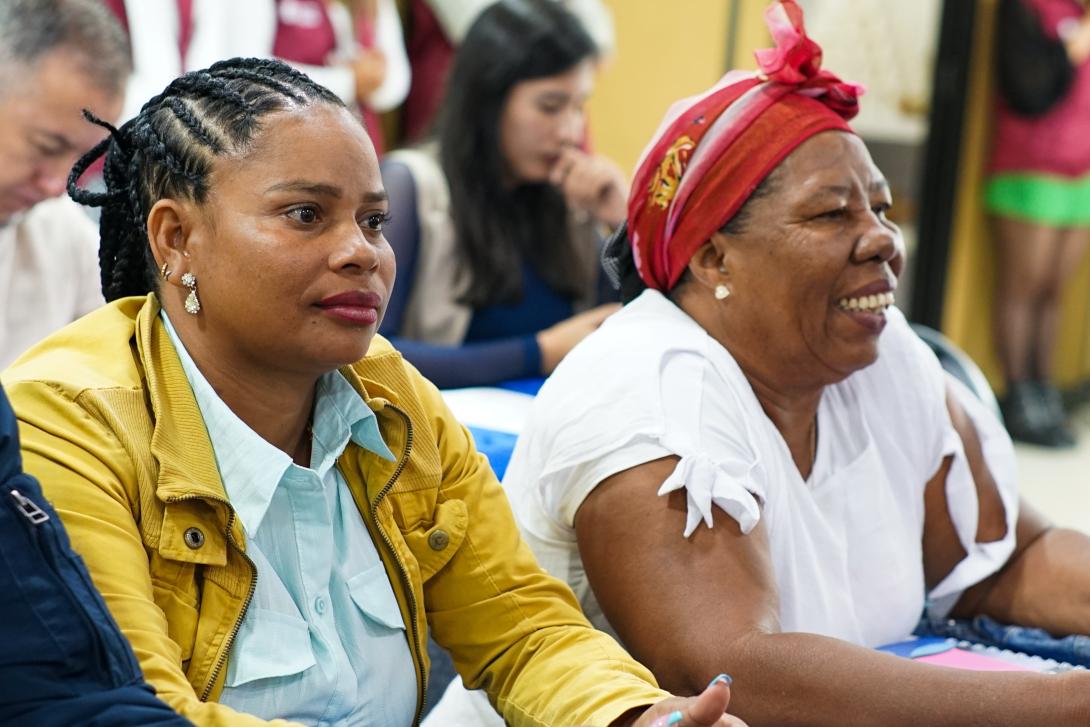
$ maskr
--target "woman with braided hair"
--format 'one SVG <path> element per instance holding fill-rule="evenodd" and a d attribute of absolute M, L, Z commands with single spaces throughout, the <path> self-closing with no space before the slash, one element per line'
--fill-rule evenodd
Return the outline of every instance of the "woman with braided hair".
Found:
<path fill-rule="evenodd" d="M 427 695 L 427 633 L 449 650 L 466 683 L 485 688 L 510 724 L 727 725 L 728 678 L 717 679 L 699 698 L 673 699 L 610 639 L 588 626 L 567 588 L 542 572 L 520 540 L 498 483 L 434 388 L 375 333 L 394 282 L 394 257 L 383 235 L 388 205 L 373 147 L 361 126 L 332 93 L 280 62 L 232 59 L 174 81 L 130 122 L 111 133 L 72 170 L 68 189 L 76 200 L 101 207 L 101 282 L 109 304 L 38 345 L 6 372 L 5 383 L 20 419 L 26 470 L 40 478 L 150 682 L 170 705 L 199 725 L 244 725 L 282 719 L 305 724 L 416 724 Z M 75 187 L 83 169 L 105 154 L 105 192 L 93 193 Z"/>

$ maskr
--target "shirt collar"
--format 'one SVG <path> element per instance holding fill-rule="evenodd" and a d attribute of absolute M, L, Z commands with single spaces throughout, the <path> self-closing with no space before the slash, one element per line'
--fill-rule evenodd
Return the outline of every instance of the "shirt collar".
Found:
<path fill-rule="evenodd" d="M 227 496 L 248 534 L 252 536 L 257 532 L 278 486 L 292 468 L 297 468 L 290 456 L 263 439 L 239 418 L 221 399 L 195 364 L 163 309 L 161 316 L 193 392 L 209 435 Z M 323 481 L 350 441 L 391 462 L 396 459 L 382 438 L 375 415 L 340 372 L 332 371 L 320 377 L 316 391 L 312 429 L 313 435 L 311 466 Z"/>

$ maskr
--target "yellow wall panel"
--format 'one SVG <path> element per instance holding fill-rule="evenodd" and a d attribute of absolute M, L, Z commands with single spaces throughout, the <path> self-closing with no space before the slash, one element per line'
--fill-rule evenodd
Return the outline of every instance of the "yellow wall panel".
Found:
<path fill-rule="evenodd" d="M 767 3 L 763 0 L 674 0 L 668 3 L 657 0 L 607 0 L 616 25 L 617 53 L 603 70 L 588 108 L 594 148 L 616 160 L 627 173 L 631 173 L 640 154 L 672 102 L 704 90 L 716 82 L 728 68 L 727 49 L 732 7 L 737 3 L 738 51 L 735 55 L 742 67 L 753 68 L 752 49 L 769 45 L 761 14 Z"/>

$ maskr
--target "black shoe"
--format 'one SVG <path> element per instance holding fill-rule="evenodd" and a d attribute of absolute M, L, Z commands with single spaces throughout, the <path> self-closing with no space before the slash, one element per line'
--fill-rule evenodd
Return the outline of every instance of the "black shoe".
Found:
<path fill-rule="evenodd" d="M 1034 382 L 1051 416 L 1052 424 L 1055 430 L 1053 434 L 1059 444 L 1055 445 L 1061 447 L 1073 447 L 1076 443 L 1076 435 L 1068 423 L 1068 419 L 1062 396 L 1058 389 L 1051 382 L 1044 380 Z"/>
<path fill-rule="evenodd" d="M 1046 380 L 1035 380 L 1027 383 L 1035 388 L 1040 398 L 1046 407 L 1053 422 L 1061 422 L 1065 421 L 1067 417 L 1063 402 L 1062 396 L 1056 387 L 1050 382 Z"/>
<path fill-rule="evenodd" d="M 1067 448 L 1075 445 L 1075 437 L 1062 417 L 1062 407 L 1058 418 L 1056 408 L 1049 395 L 1039 382 L 1029 381 L 1020 381 L 1011 383 L 1001 405 L 1007 429 L 1013 439 L 1023 442 L 1051 448 Z"/>

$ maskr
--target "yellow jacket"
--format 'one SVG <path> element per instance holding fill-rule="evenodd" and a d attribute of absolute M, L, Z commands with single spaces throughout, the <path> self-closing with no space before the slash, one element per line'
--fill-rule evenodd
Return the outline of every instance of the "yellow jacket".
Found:
<path fill-rule="evenodd" d="M 147 678 L 166 702 L 199 725 L 250 725 L 263 723 L 214 703 L 222 689 L 230 647 L 254 590 L 256 569 L 246 555 L 244 532 L 226 497 L 199 409 L 161 319 L 156 296 L 118 300 L 74 323 L 32 349 L 4 373 L 4 383 L 19 419 L 26 470 L 40 479 L 116 619 L 133 646 Z M 419 712 L 427 691 L 427 632 L 449 651 L 469 688 L 484 688 L 505 719 L 512 725 L 605 725 L 629 709 L 665 698 L 650 673 L 586 621 L 567 587 L 543 573 L 521 539 L 504 495 L 483 456 L 476 452 L 469 434 L 451 415 L 437 391 L 385 341 L 376 337 L 366 358 L 342 371 L 376 415 L 384 439 L 398 458 L 391 463 L 350 443 L 338 463 L 380 553 L 400 604 L 417 670 Z"/>

